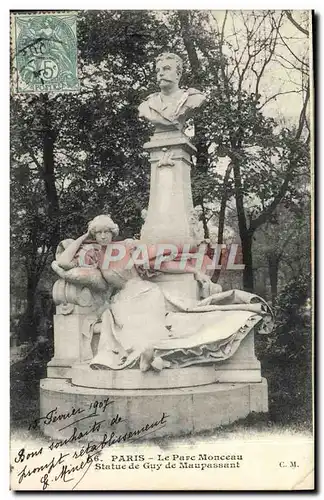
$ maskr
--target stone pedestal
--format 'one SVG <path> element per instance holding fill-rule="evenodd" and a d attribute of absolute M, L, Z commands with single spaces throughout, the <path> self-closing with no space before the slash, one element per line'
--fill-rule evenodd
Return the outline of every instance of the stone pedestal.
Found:
<path fill-rule="evenodd" d="M 175 130 L 155 133 L 151 140 L 144 145 L 144 149 L 150 152 L 151 174 L 149 207 L 146 219 L 141 234 L 141 240 L 148 244 L 165 243 L 177 245 L 189 244 L 196 245 L 190 221 L 190 214 L 193 208 L 190 173 L 191 157 L 196 150 L 185 135 L 182 132 Z"/>
<path fill-rule="evenodd" d="M 199 299 L 199 286 L 193 275 L 194 274 L 169 274 L 165 273 L 151 279 L 151 281 L 158 284 L 158 285 L 166 296 L 169 295 L 180 302 L 182 302 L 184 297 L 186 298 L 187 305 L 191 299 L 194 305 Z M 166 299 L 165 303 L 167 311 L 176 311 L 176 308 L 170 303 Z"/>
<path fill-rule="evenodd" d="M 253 328 L 250 333 L 243 339 L 239 347 L 232 357 L 225 361 L 217 363 L 215 366 L 215 370 L 217 375 L 217 382 L 261 382 L 261 362 L 255 357 L 254 340 L 255 334 Z"/>
<path fill-rule="evenodd" d="M 164 412 L 168 416 L 166 425 L 143 438 L 149 438 L 190 434 L 213 429 L 219 426 L 228 424 L 246 416 L 251 412 L 268 412 L 267 382 L 261 375 L 261 366 L 254 353 L 254 331 L 252 330 L 242 341 L 238 350 L 230 359 L 222 362 L 178 369 L 165 369 L 160 372 L 149 371 L 144 373 L 138 369 L 112 370 L 92 370 L 89 366 L 89 362 L 75 362 L 65 378 L 54 378 L 55 375 L 41 381 L 40 388 L 40 414 L 44 416 L 56 407 L 58 413 L 73 413 L 73 407 L 88 410 L 93 402 L 104 402 L 108 398 L 112 403 L 100 418 L 102 422 L 99 433 L 92 433 L 84 439 L 91 441 L 100 441 L 105 432 L 109 435 L 113 431 L 120 434 L 138 429 L 160 418 Z M 69 420 L 70 426 L 62 432 L 62 422 L 44 426 L 42 431 L 53 439 L 62 439 L 70 436 L 74 428 L 79 432 L 86 432 L 93 423 L 92 419 L 80 420 L 77 415 Z M 111 420 L 117 414 L 125 420 L 116 429 L 111 426 Z"/>
<path fill-rule="evenodd" d="M 158 244 L 173 245 L 182 251 L 184 244 L 186 253 L 191 247 L 195 247 L 201 242 L 196 239 L 194 226 L 191 217 L 193 207 L 190 172 L 191 166 L 191 156 L 196 152 L 196 148 L 191 144 L 188 138 L 181 131 L 172 129 L 155 133 L 149 142 L 144 145 L 144 149 L 150 152 L 151 173 L 149 206 L 146 219 L 141 232 L 141 242 L 149 244 Z M 153 279 L 163 290 L 180 299 L 183 298 L 197 300 L 199 296 L 199 287 L 192 274 L 166 274 Z M 166 303 L 167 310 L 174 310 L 170 304 Z"/>
<path fill-rule="evenodd" d="M 116 436 L 141 429 L 148 424 L 160 420 L 163 414 L 167 415 L 165 425 L 158 427 L 152 432 L 142 435 L 143 439 L 147 439 L 165 436 L 169 437 L 196 433 L 214 429 L 220 426 L 228 424 L 245 417 L 252 412 L 268 412 L 267 395 L 267 383 L 265 379 L 258 383 L 212 384 L 197 387 L 185 388 L 130 390 L 97 389 L 74 386 L 69 380 L 47 379 L 41 380 L 40 389 L 40 414 L 45 415 L 56 407 L 59 413 L 71 413 L 73 408 L 85 409 L 90 414 L 90 406 L 96 401 L 104 406 L 104 402 L 109 398 L 110 404 L 105 411 L 96 417 L 96 421 L 102 421 L 99 432 L 93 432 L 82 439 L 93 442 L 101 440 L 106 432 L 108 437 L 114 432 Z M 73 429 L 77 428 L 75 434 L 87 432 L 94 423 L 94 418 L 81 419 L 77 413 L 69 419 L 69 427 L 65 428 L 60 421 L 42 427 L 43 433 L 53 439 L 60 439 L 69 438 L 73 433 Z M 117 414 L 124 420 L 117 425 L 111 425 L 111 421 Z"/>
<path fill-rule="evenodd" d="M 92 359 L 93 355 L 91 344 L 92 336 L 90 333 L 90 325 L 95 323 L 98 318 L 96 311 L 104 301 L 103 297 L 95 295 L 86 287 L 78 287 L 68 283 L 61 279 L 55 282 L 53 289 L 53 298 L 56 305 L 56 313 L 54 316 L 54 356 L 47 365 L 47 373 L 48 377 L 62 378 L 71 377 L 71 368 L 74 364 Z"/>
<path fill-rule="evenodd" d="M 92 358 L 93 354 L 91 348 L 91 340 L 89 330 L 89 325 L 97 320 L 96 315 L 84 312 L 83 314 L 76 313 L 68 315 L 60 314 L 54 315 L 54 356 L 47 366 L 47 373 L 49 377 L 67 377 L 71 376 L 70 371 L 74 363 L 81 362 Z"/>

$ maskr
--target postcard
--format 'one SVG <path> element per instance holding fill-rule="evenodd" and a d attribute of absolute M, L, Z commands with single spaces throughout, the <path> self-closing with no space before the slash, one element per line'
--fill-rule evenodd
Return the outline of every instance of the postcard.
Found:
<path fill-rule="evenodd" d="M 214 10 L 72 10 L 44 11 L 27 10 L 10 13 L 10 151 L 11 215 L 10 366 L 11 411 L 10 476 L 12 491 L 167 490 L 184 491 L 314 491 L 313 243 L 314 102 L 311 10 Z"/>

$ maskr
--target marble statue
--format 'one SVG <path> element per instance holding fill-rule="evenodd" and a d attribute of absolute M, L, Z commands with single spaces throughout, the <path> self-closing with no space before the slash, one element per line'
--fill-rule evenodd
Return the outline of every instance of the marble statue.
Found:
<path fill-rule="evenodd" d="M 114 237 L 118 232 L 118 227 L 108 215 L 100 215 L 89 223 L 88 232 L 70 243 L 52 265 L 53 270 L 63 279 L 70 283 L 86 285 L 91 289 L 106 291 L 110 289 L 110 300 L 98 313 L 98 322 L 101 326 L 98 353 L 91 362 L 91 368 L 123 369 L 138 366 L 143 372 L 151 368 L 159 371 L 172 366 L 184 366 L 225 359 L 238 347 L 238 338 L 242 339 L 247 332 L 268 314 L 266 304 L 260 299 L 256 301 L 256 296 L 240 291 L 223 292 L 220 286 L 211 282 L 209 276 L 202 271 L 198 271 L 189 262 L 185 269 L 180 269 L 171 262 L 165 262 L 159 271 L 153 271 L 153 275 L 160 273 L 192 273 L 201 287 L 201 294 L 204 298 L 193 303 L 184 299 L 180 301 L 171 295 L 166 293 L 155 283 L 150 280 L 151 274 L 141 265 L 126 266 L 139 243 L 129 239 L 117 244 L 125 246 L 125 257 L 119 261 L 115 261 L 105 265 L 105 254 Z M 149 263 L 151 267 L 157 257 L 152 247 L 149 251 Z M 175 312 L 167 311 L 166 302 L 171 303 Z M 222 329 L 212 328 L 216 323 L 222 325 Z"/>
<path fill-rule="evenodd" d="M 148 421 L 159 420 L 157 413 L 161 408 L 168 416 L 168 425 L 161 427 L 156 435 L 175 435 L 209 430 L 246 416 L 250 411 L 267 411 L 267 385 L 261 374 L 261 366 L 254 353 L 254 333 L 269 333 L 272 327 L 271 309 L 261 297 L 239 290 L 223 291 L 220 285 L 211 281 L 215 265 L 204 234 L 200 208 L 194 208 L 191 185 L 191 168 L 196 149 L 183 130 L 186 120 L 205 102 L 205 97 L 199 90 L 178 88 L 183 66 L 181 59 L 176 54 L 164 53 L 156 59 L 156 71 L 160 92 L 150 95 L 139 107 L 139 115 L 155 126 L 154 132 L 142 149 L 148 152 L 151 172 L 149 204 L 141 213 L 143 223 L 139 237 L 114 242 L 120 229 L 108 214 L 100 215 L 89 222 L 88 229 L 81 237 L 60 241 L 52 267 L 59 278 L 53 286 L 53 297 L 56 308 L 54 319 L 54 355 L 47 365 L 47 378 L 40 382 L 40 403 L 43 416 L 56 405 L 66 412 L 89 403 L 101 401 L 114 391 L 114 403 L 108 408 L 101 422 L 100 432 L 111 433 L 111 422 L 116 413 L 124 417 L 118 428 L 119 433 L 144 428 Z M 54 439 L 69 437 L 71 429 L 59 422 L 53 426 L 43 425 L 44 433 Z M 74 429 L 83 432 L 88 423 L 77 415 L 73 421 Z M 100 433 L 90 434 L 89 439 L 100 439 Z"/>
<path fill-rule="evenodd" d="M 100 337 L 97 352 L 89 364 L 92 369 L 102 368 L 119 370 L 136 367 L 144 371 L 151 369 L 159 371 L 163 369 L 215 362 L 231 357 L 244 337 L 257 325 L 264 329 L 269 317 L 269 308 L 263 300 L 252 294 L 237 290 L 223 292 L 221 287 L 210 280 L 213 270 L 209 256 L 204 254 L 201 264 L 197 266 L 196 254 L 204 240 L 204 230 L 200 219 L 201 207 L 193 208 L 190 180 L 190 153 L 195 150 L 181 130 L 187 118 L 204 103 L 205 97 L 200 91 L 193 89 L 184 90 L 178 87 L 182 71 L 182 60 L 176 54 L 164 53 L 156 59 L 156 73 L 161 92 L 150 95 L 139 107 L 139 115 L 155 125 L 156 129 L 151 142 L 143 146 L 151 150 L 152 171 L 149 207 L 140 213 L 144 223 L 140 240 L 128 239 L 117 244 L 123 248 L 123 258 L 107 260 L 106 256 L 113 253 L 113 238 L 118 235 L 118 225 L 107 215 L 96 216 L 89 224 L 87 232 L 75 240 L 64 240 L 59 247 L 56 260 L 52 264 L 52 268 L 64 282 L 77 287 L 86 287 L 92 296 L 100 296 L 102 300 L 93 300 L 97 305 L 95 321 L 89 322 L 90 332 L 85 332 L 87 322 L 81 331 L 91 340 L 92 332 L 100 330 Z M 177 255 L 161 260 L 159 244 L 161 236 L 163 241 L 177 249 Z M 146 262 L 132 258 L 143 243 L 146 249 Z M 160 137 L 163 130 L 168 132 L 166 136 Z M 155 262 L 162 264 L 156 268 Z"/>
<path fill-rule="evenodd" d="M 179 88 L 179 81 L 181 77 L 183 64 L 181 58 L 175 54 L 171 53 L 163 53 L 156 58 L 156 67 L 157 81 L 160 87 L 160 92 L 154 93 L 148 96 L 146 100 L 139 105 L 139 116 L 144 118 L 151 122 L 155 126 L 160 128 L 173 126 L 178 129 L 182 129 L 186 120 L 190 117 L 195 109 L 201 107 L 205 100 L 205 96 L 198 90 L 193 88 L 185 89 Z"/>

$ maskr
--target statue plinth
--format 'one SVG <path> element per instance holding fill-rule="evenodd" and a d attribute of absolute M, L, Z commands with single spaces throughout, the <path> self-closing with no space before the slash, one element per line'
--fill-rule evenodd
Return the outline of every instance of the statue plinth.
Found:
<path fill-rule="evenodd" d="M 58 421 L 46 426 L 41 420 L 40 425 L 42 432 L 51 439 L 61 440 L 70 438 L 74 427 L 76 434 L 83 433 L 82 442 L 101 442 L 105 433 L 109 436 L 113 433 L 121 436 L 126 433 L 133 432 L 159 420 L 163 414 L 167 415 L 166 424 L 144 434 L 142 439 L 191 435 L 202 432 L 212 431 L 216 428 L 246 417 L 252 412 L 264 413 L 268 411 L 267 382 L 264 378 L 259 382 L 243 383 L 217 383 L 185 388 L 151 389 L 128 389 L 118 390 L 76 386 L 68 380 L 50 378 L 41 380 L 40 387 L 40 414 L 45 415 L 55 407 L 59 408 L 59 413 L 72 413 L 74 408 L 89 409 L 95 402 L 99 407 L 104 406 L 108 399 L 112 402 L 101 416 L 100 432 L 88 433 L 93 422 L 89 423 L 89 419 L 83 419 L 77 414 L 68 420 L 72 427 L 66 427 L 62 431 L 62 421 Z M 117 414 L 123 417 L 122 422 L 118 424 L 118 428 L 111 426 L 111 421 Z"/>
<path fill-rule="evenodd" d="M 147 215 L 141 233 L 141 242 L 148 244 L 168 244 L 177 246 L 180 251 L 185 244 L 188 251 L 189 247 L 196 247 L 200 243 L 195 236 L 194 227 L 191 220 L 191 214 L 193 210 L 193 205 L 191 187 L 191 156 L 197 151 L 184 133 L 175 128 L 164 128 L 160 127 L 152 137 L 150 141 L 144 144 L 144 149 L 150 153 L 151 172 L 150 191 L 150 197 Z M 176 275 L 164 275 L 152 280 L 158 283 L 163 291 L 167 290 L 171 287 L 173 294 L 196 300 L 199 298 L 199 287 L 192 274 L 180 274 Z M 167 308 L 172 310 L 168 303 Z"/>
<path fill-rule="evenodd" d="M 196 152 L 195 148 L 181 131 L 174 129 L 164 129 L 154 134 L 150 141 L 144 144 L 144 149 L 150 152 L 151 174 L 149 207 L 145 223 L 141 232 L 141 240 L 146 243 L 151 244 L 163 243 L 167 244 L 182 245 L 186 244 L 197 245 L 190 220 L 190 214 L 193 208 L 190 173 L 191 163 L 191 156 Z"/>
<path fill-rule="evenodd" d="M 47 365 L 47 377 L 63 378 L 71 376 L 71 369 L 74 364 L 90 360 L 93 356 L 91 344 L 92 340 L 92 336 L 90 332 L 91 326 L 97 322 L 98 318 L 97 309 L 103 305 L 104 301 L 101 295 L 91 292 L 89 288 L 84 286 L 76 286 L 61 279 L 56 281 L 53 287 L 53 299 L 56 306 L 56 313 L 54 316 L 54 356 Z"/>

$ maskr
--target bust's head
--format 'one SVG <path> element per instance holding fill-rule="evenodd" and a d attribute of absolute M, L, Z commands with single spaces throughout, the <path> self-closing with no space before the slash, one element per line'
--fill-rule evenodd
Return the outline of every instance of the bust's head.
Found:
<path fill-rule="evenodd" d="M 179 81 L 181 77 L 183 68 L 183 64 L 181 58 L 177 55 L 173 53 L 162 53 L 157 57 L 156 62 L 156 68 L 157 80 L 161 90 L 170 88 L 174 87 L 178 87 Z"/>
<path fill-rule="evenodd" d="M 89 235 L 95 239 L 100 245 L 106 245 L 111 242 L 113 238 L 119 234 L 119 229 L 118 225 L 114 223 L 110 216 L 106 215 L 99 215 L 89 222 L 88 227 Z"/>

